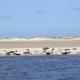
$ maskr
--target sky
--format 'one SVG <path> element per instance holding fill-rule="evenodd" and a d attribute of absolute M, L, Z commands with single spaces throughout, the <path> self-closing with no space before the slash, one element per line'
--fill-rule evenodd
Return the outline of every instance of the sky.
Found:
<path fill-rule="evenodd" d="M 80 0 L 0 0 L 0 37 L 19 37 L 36 36 L 56 36 L 73 35 L 80 35 Z"/>

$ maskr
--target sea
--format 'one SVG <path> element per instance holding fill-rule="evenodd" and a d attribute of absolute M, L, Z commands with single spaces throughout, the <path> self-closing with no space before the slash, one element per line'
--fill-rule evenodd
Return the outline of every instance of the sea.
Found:
<path fill-rule="evenodd" d="M 44 56 L 12 56 L 0 57 L 0 80 L 80 80 L 80 55 L 54 55 L 56 56 L 52 55 L 54 56 L 50 55 L 46 55 Z"/>

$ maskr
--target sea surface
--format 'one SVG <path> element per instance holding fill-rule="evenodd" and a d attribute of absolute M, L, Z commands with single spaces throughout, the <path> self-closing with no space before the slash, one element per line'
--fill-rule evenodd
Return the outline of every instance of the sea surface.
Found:
<path fill-rule="evenodd" d="M 16 56 L 0 57 L 0 80 L 80 80 L 80 55 L 62 55 L 58 56 Z"/>

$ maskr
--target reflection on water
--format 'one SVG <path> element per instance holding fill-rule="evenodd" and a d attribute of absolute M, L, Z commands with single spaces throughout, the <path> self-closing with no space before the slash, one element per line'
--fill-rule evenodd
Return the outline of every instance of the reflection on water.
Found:
<path fill-rule="evenodd" d="M 8 57 L 1 57 L 0 60 L 0 80 L 80 80 L 80 56 L 78 55 L 74 56 L 70 56 L 64 55 L 62 56 L 31 56 L 19 57 L 21 56 L 17 57 L 19 56 L 15 57 L 14 56 Z"/>

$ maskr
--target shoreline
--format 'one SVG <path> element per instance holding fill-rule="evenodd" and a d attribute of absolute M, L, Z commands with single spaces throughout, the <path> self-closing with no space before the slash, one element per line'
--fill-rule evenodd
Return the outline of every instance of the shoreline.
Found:
<path fill-rule="evenodd" d="M 68 47 L 58 48 L 53 48 L 45 47 L 43 48 L 0 48 L 0 56 L 19 56 L 17 55 L 22 56 L 38 56 L 42 55 L 40 56 L 45 55 L 67 55 L 65 54 L 72 55 L 80 55 L 80 47 L 74 47 L 76 48 L 72 47 Z"/>
<path fill-rule="evenodd" d="M 23 39 L 25 40 L 21 39 L 16 39 L 18 40 L 14 39 L 6 39 L 8 40 L 4 39 L 0 40 L 0 56 L 4 56 L 8 55 L 12 56 L 19 55 L 23 56 L 26 55 L 24 56 L 35 55 L 59 55 L 66 54 L 73 55 L 80 54 L 80 41 L 78 38 L 77 40 L 73 39 L 46 39 L 42 40 L 44 39 L 40 39 L 36 38 L 38 39 L 27 39 L 29 40 Z M 44 48 L 47 48 L 45 51 Z"/>

